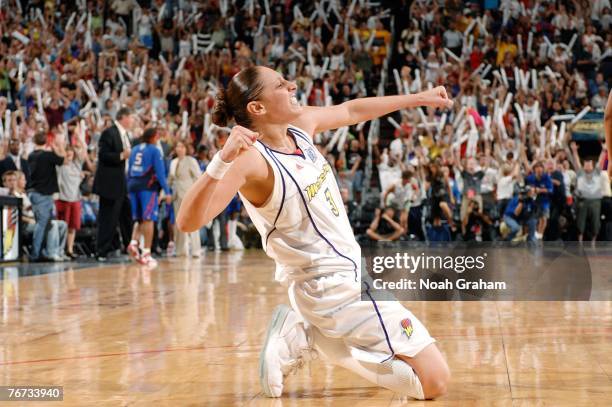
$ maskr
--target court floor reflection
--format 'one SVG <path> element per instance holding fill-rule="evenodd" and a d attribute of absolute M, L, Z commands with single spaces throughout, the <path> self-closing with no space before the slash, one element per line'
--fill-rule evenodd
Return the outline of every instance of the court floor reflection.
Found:
<path fill-rule="evenodd" d="M 413 402 L 379 388 L 345 370 L 314 361 L 289 379 L 283 399 L 267 400 L 259 391 L 257 360 L 269 314 L 278 303 L 288 303 L 285 289 L 273 281 L 274 264 L 259 251 L 240 253 L 208 253 L 203 259 L 171 259 L 162 261 L 157 269 L 151 270 L 130 264 L 111 264 L 104 267 L 76 264 L 54 272 L 25 276 L 16 265 L 3 267 L 0 295 L 0 385 L 64 385 L 64 405 L 173 405 L 331 406 L 448 405 L 601 405 L 609 402 L 612 391 L 612 306 L 611 302 L 425 302 L 405 303 L 429 328 L 449 362 L 453 376 L 448 396 L 434 402 Z M 596 260 L 604 263 L 610 258 Z"/>

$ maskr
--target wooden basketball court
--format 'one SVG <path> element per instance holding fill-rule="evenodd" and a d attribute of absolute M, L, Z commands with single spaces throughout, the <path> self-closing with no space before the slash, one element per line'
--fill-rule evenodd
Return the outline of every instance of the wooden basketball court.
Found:
<path fill-rule="evenodd" d="M 0 299 L 0 385 L 64 385 L 64 402 L 44 405 L 144 405 L 172 406 L 195 405 L 226 406 L 394 406 L 403 404 L 435 406 L 610 405 L 612 398 L 612 302 L 425 302 L 405 304 L 424 322 L 446 356 L 453 374 L 448 395 L 432 403 L 403 399 L 346 371 L 315 361 L 289 378 L 283 398 L 274 400 L 263 397 L 258 384 L 258 358 L 269 316 L 275 305 L 288 302 L 285 290 L 273 280 L 274 264 L 260 251 L 208 253 L 201 259 L 172 259 L 163 261 L 152 272 L 133 264 L 90 265 L 85 268 L 73 268 L 17 278 L 18 268 L 4 266 Z"/>

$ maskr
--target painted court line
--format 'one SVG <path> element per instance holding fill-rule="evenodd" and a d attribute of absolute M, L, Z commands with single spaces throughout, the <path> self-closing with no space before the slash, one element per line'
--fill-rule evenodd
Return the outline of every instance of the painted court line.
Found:
<path fill-rule="evenodd" d="M 25 364 L 51 362 L 73 360 L 78 360 L 91 359 L 115 356 L 137 355 L 142 354 L 162 353 L 180 351 L 207 350 L 219 349 L 236 348 L 240 347 L 241 343 L 237 345 L 232 345 L 209 347 L 199 346 L 195 347 L 175 348 L 157 349 L 138 351 L 109 353 L 90 355 L 86 355 L 67 357 L 41 359 L 18 361 L 14 361 L 0 362 L 0 366 L 10 365 Z"/>

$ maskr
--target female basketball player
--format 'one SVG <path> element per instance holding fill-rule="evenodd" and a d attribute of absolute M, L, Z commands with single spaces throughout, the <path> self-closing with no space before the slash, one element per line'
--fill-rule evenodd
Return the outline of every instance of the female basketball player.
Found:
<path fill-rule="evenodd" d="M 232 117 L 236 123 L 222 150 L 215 155 L 205 172 L 186 194 L 177 217 L 178 227 L 186 232 L 195 231 L 218 215 L 238 191 L 253 222 L 262 236 L 263 249 L 277 262 L 276 279 L 287 285 L 292 309 L 281 305 L 274 311 L 260 359 L 260 379 L 264 393 L 272 398 L 282 395 L 283 379 L 310 358 L 320 355 L 332 363 L 348 368 L 370 381 L 393 391 L 419 399 L 435 398 L 445 393 L 450 374 L 446 363 L 426 329 L 414 315 L 397 302 L 373 302 L 367 282 L 360 283 L 361 252 L 352 231 L 331 166 L 313 145 L 313 134 L 373 119 L 397 110 L 422 106 L 445 108 L 453 106 L 442 86 L 419 94 L 363 98 L 328 107 L 300 106 L 296 98 L 296 86 L 271 69 L 263 67 L 251 67 L 240 71 L 218 95 L 212 122 L 224 127 Z M 361 301 L 362 290 L 370 300 Z"/>

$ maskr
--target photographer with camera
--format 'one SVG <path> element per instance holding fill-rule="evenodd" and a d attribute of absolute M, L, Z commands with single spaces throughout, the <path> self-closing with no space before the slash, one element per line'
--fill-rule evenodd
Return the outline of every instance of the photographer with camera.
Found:
<path fill-rule="evenodd" d="M 535 232 L 537 224 L 537 220 L 536 199 L 537 195 L 536 188 L 528 185 L 519 190 L 519 193 L 514 195 L 507 205 L 504 213 L 503 222 L 509 231 L 508 234 L 504 240 L 511 241 L 515 238 L 522 227 L 526 225 L 528 228 L 528 241 L 535 241 Z M 502 234 L 505 234 L 502 228 Z"/>
<path fill-rule="evenodd" d="M 468 201 L 466 213 L 462 219 L 462 232 L 464 241 L 483 241 L 483 235 L 487 235 L 486 230 L 494 223 L 491 219 L 483 210 L 478 201 L 473 199 Z"/>

